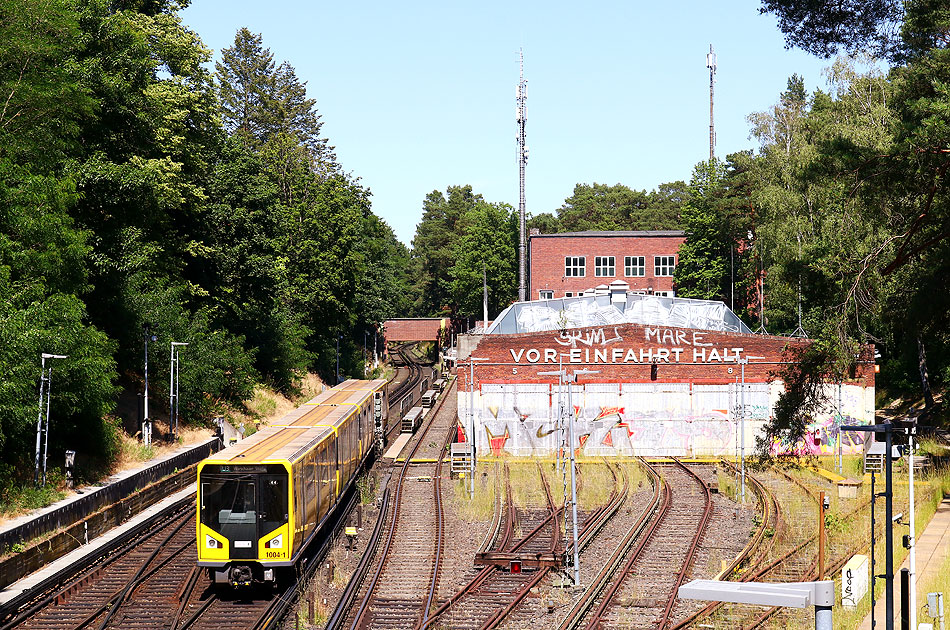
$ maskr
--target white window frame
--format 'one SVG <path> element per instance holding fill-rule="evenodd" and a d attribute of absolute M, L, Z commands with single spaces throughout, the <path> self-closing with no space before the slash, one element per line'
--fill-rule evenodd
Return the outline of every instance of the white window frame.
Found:
<path fill-rule="evenodd" d="M 644 256 L 625 256 L 624 264 L 625 270 L 625 277 L 645 277 L 646 267 L 645 263 L 646 257 Z M 632 264 L 634 260 L 639 260 L 639 264 Z M 640 273 L 636 273 L 638 269 Z"/>
<path fill-rule="evenodd" d="M 615 256 L 595 256 L 595 277 L 614 277 L 616 274 Z"/>
<path fill-rule="evenodd" d="M 553 299 L 554 295 L 553 290 L 539 290 L 539 300 L 549 300 Z"/>
<path fill-rule="evenodd" d="M 565 256 L 565 277 L 586 277 L 586 256 Z"/>
<path fill-rule="evenodd" d="M 666 255 L 662 256 L 654 256 L 654 277 L 672 277 L 674 274 L 676 263 L 675 256 Z"/>

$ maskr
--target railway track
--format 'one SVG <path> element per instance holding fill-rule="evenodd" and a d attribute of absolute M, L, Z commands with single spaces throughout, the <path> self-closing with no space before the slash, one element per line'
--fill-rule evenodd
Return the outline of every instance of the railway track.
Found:
<path fill-rule="evenodd" d="M 675 460 L 672 465 L 650 466 L 655 498 L 636 525 L 628 531 L 613 557 L 589 589 L 590 593 L 570 611 L 561 628 L 584 627 L 590 629 L 605 627 L 636 628 L 664 628 L 668 624 L 675 601 L 677 589 L 689 572 L 712 513 L 713 506 L 711 493 L 706 483 L 687 467 Z"/>
<path fill-rule="evenodd" d="M 194 507 L 189 506 L 178 511 L 153 528 L 37 600 L 2 626 L 3 630 L 21 629 L 54 630 L 168 630 L 237 628 L 260 629 L 275 627 L 295 589 L 294 578 L 288 574 L 277 589 L 262 588 L 235 590 L 214 588 L 208 575 L 196 567 L 197 555 L 194 540 Z"/>
<path fill-rule="evenodd" d="M 446 624 L 453 628 L 493 628 L 547 575 L 552 565 L 538 567 L 534 572 L 514 572 L 502 571 L 499 565 L 490 563 L 479 571 L 464 587 L 446 601 L 422 623 L 416 625 L 417 629 L 440 627 Z M 560 521 L 561 511 L 554 501 L 549 484 L 540 463 L 538 469 L 544 491 L 546 505 L 542 508 L 516 508 L 511 498 L 509 474 L 506 467 L 506 510 L 503 522 L 504 528 L 496 544 L 496 552 L 486 554 L 490 558 L 500 551 L 503 557 L 553 559 L 560 555 L 561 532 Z M 516 536 L 519 530 L 527 533 L 520 537 Z"/>
<path fill-rule="evenodd" d="M 423 379 L 424 369 L 421 365 L 412 360 L 407 351 L 408 343 L 396 349 L 403 365 L 398 370 L 406 369 L 408 373 L 406 378 L 398 383 L 389 393 L 389 402 L 391 411 L 389 425 L 386 429 L 386 443 L 390 442 L 393 436 L 400 432 L 402 418 L 420 396 L 419 386 Z"/>
<path fill-rule="evenodd" d="M 454 434 L 455 422 L 437 426 L 435 422 L 439 415 L 436 411 L 409 443 L 409 451 L 395 477 L 388 483 L 390 495 L 386 532 L 381 537 L 377 560 L 365 565 L 366 575 L 355 575 L 352 581 L 360 584 L 353 610 L 334 627 L 344 628 L 410 628 L 423 618 L 431 605 L 438 585 L 439 569 L 442 561 L 444 529 L 441 495 L 442 457 Z M 429 444 L 430 431 L 436 434 L 444 429 L 444 438 L 434 450 Z M 414 465 L 412 457 L 429 455 L 433 461 Z"/>
<path fill-rule="evenodd" d="M 801 527 L 791 528 L 784 517 L 781 505 L 792 506 L 800 516 L 803 510 L 816 511 L 818 498 L 815 488 L 782 470 L 775 470 L 770 473 L 750 474 L 747 478 L 762 510 L 759 525 L 750 543 L 731 566 L 722 573 L 727 580 L 771 582 L 802 581 L 817 579 L 817 535 L 812 533 L 815 528 Z M 673 630 L 695 627 L 727 627 L 747 630 L 764 627 L 788 627 L 800 622 L 807 622 L 799 612 L 775 608 L 755 608 L 743 605 L 711 603 L 673 626 Z M 864 544 L 839 542 L 829 547 L 826 575 L 840 569 L 853 554 L 863 552 Z M 862 501 L 842 515 L 843 519 L 860 521 L 869 501 Z"/>
<path fill-rule="evenodd" d="M 149 531 L 43 597 L 3 626 L 4 630 L 15 628 L 20 629 L 67 630 L 92 629 L 172 630 L 231 627 L 266 628 L 276 611 L 280 593 L 262 592 L 232 592 L 219 596 L 211 587 L 210 578 L 195 566 L 197 555 L 194 542 L 194 509 L 190 506 L 178 511 Z"/>

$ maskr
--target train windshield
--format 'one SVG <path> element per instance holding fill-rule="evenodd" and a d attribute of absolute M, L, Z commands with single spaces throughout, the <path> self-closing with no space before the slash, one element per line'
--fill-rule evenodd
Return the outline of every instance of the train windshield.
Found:
<path fill-rule="evenodd" d="M 229 538 L 256 539 L 267 534 L 288 521 L 288 505 L 287 476 L 274 474 L 254 474 L 234 475 L 204 474 L 201 480 L 201 522 Z"/>
<path fill-rule="evenodd" d="M 257 525 L 257 475 L 245 475 L 238 477 L 216 477 L 204 476 L 202 480 L 201 495 L 201 519 L 203 523 L 222 533 L 229 529 L 228 525 Z"/>

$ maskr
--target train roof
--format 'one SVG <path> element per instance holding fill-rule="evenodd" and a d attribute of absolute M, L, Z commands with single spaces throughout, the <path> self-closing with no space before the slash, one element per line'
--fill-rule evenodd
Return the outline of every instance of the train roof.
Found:
<path fill-rule="evenodd" d="M 383 378 L 369 381 L 352 379 L 325 391 L 254 434 L 222 450 L 204 461 L 216 463 L 276 463 L 294 461 L 310 448 L 334 432 L 336 425 L 357 406 L 387 384 Z"/>
<path fill-rule="evenodd" d="M 269 426 L 206 459 L 206 463 L 222 463 L 239 464 L 292 462 L 314 445 L 332 434 L 335 429 L 331 426 L 323 426 L 315 427 Z"/>

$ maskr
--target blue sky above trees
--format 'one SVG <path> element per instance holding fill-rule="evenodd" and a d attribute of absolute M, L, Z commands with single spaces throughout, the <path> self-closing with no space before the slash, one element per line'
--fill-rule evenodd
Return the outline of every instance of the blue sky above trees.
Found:
<path fill-rule="evenodd" d="M 195 0 L 181 17 L 213 49 L 216 60 L 242 25 L 261 35 L 277 61 L 289 61 L 323 115 L 323 132 L 334 146 L 340 163 L 373 191 L 373 211 L 387 221 L 405 244 L 411 242 L 427 192 L 470 183 L 487 201 L 518 204 L 515 107 L 519 48 L 524 48 L 528 96 L 527 208 L 531 214 L 556 211 L 578 182 L 619 183 L 647 191 L 667 181 L 688 180 L 696 163 L 708 157 L 708 73 L 704 60 L 711 42 L 718 53 L 716 96 L 717 156 L 756 146 L 745 117 L 774 105 L 792 73 L 803 75 L 808 92 L 826 85 L 820 71 L 829 63 L 786 47 L 772 15 L 759 15 L 759 0 L 729 2 L 623 3 L 510 3 L 493 0 L 479 3 L 314 3 L 297 0 L 249 1 Z"/>

